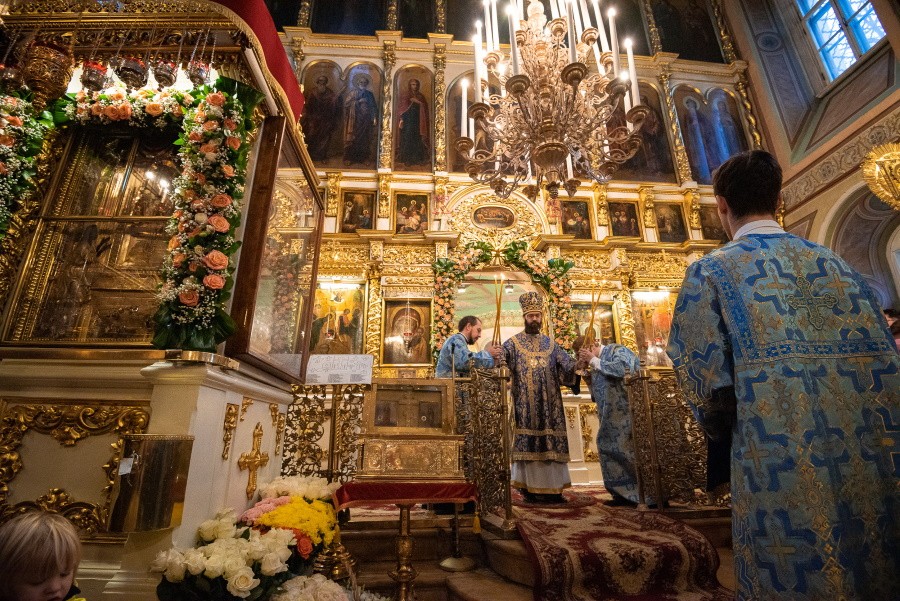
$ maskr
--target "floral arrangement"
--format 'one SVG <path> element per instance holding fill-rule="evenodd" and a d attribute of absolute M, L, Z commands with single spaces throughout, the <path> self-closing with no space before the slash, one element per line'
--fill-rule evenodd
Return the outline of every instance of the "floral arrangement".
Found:
<path fill-rule="evenodd" d="M 5 236 L 13 209 L 19 203 L 33 194 L 36 186 L 33 178 L 36 172 L 35 165 L 36 156 L 40 153 L 44 139 L 52 124 L 49 113 L 44 113 L 39 120 L 33 116 L 32 105 L 25 100 L 12 95 L 0 95 L 0 240 Z"/>
<path fill-rule="evenodd" d="M 200 542 L 195 549 L 182 550 L 174 548 L 159 553 L 151 566 L 151 571 L 162 573 L 162 579 L 157 588 L 157 596 L 162 601 L 203 600 L 268 599 L 279 586 L 291 577 L 294 571 L 290 564 L 293 556 L 294 534 L 288 530 L 273 528 L 264 533 L 236 525 L 234 510 L 227 510 L 200 525 L 198 532 Z"/>
<path fill-rule="evenodd" d="M 62 109 L 69 120 L 84 124 L 99 124 L 126 123 L 133 126 L 145 127 L 152 126 L 162 129 L 181 123 L 186 111 L 195 105 L 196 99 L 192 93 L 170 89 L 161 91 L 145 88 L 129 92 L 124 87 L 115 86 L 104 90 L 91 93 L 83 90 L 67 96 L 68 101 L 63 104 Z"/>
<path fill-rule="evenodd" d="M 340 486 L 339 482 L 329 483 L 326 478 L 316 477 L 294 476 L 278 477 L 267 484 L 260 486 L 259 490 L 261 499 L 265 499 L 284 496 L 301 496 L 311 500 L 320 499 L 330 499 L 334 493 Z"/>
<path fill-rule="evenodd" d="M 241 515 L 240 522 L 258 529 L 285 529 L 293 532 L 296 542 L 296 550 L 303 560 L 308 561 L 325 546 L 331 543 L 336 533 L 337 523 L 336 513 L 330 502 L 317 499 L 311 500 L 301 496 L 285 496 L 263 499 Z"/>
<path fill-rule="evenodd" d="M 352 601 L 352 597 L 348 596 L 348 591 L 319 573 L 311 576 L 299 576 L 284 583 L 276 594 L 272 596 L 271 601 Z"/>
<path fill-rule="evenodd" d="M 570 294 L 573 287 L 567 275 L 574 263 L 560 259 L 546 260 L 542 254 L 529 249 L 526 241 L 514 241 L 496 251 L 509 265 L 527 273 L 535 283 L 541 286 L 549 295 L 550 316 L 556 342 L 566 349 L 570 348 L 576 336 L 577 329 L 573 317 Z M 434 343 L 435 362 L 445 340 L 454 333 L 455 289 L 471 269 L 490 261 L 495 251 L 487 242 L 473 242 L 465 245 L 459 253 L 452 257 L 437 259 L 433 265 L 435 276 L 435 294 L 432 336 Z"/>

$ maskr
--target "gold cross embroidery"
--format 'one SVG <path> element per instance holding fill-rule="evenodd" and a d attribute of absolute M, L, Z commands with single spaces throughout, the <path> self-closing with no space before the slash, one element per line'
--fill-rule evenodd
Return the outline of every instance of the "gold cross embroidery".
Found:
<path fill-rule="evenodd" d="M 259 421 L 254 428 L 252 450 L 242 454 L 239 458 L 238 464 L 240 471 L 249 470 L 248 483 L 246 490 L 247 498 L 251 499 L 257 488 L 257 477 L 258 469 L 267 465 L 269 460 L 269 456 L 267 452 L 261 452 L 261 443 L 263 435 L 263 429 Z"/>
<path fill-rule="evenodd" d="M 787 301 L 790 306 L 795 309 L 804 308 L 809 312 L 810 317 L 810 321 L 816 329 L 820 329 L 824 326 L 825 318 L 819 313 L 819 309 L 823 307 L 833 308 L 837 302 L 836 298 L 833 294 L 827 293 L 823 296 L 819 297 L 814 296 L 812 292 L 812 286 L 805 276 L 797 275 L 797 285 L 800 290 L 800 295 L 793 294 L 787 297 Z"/>

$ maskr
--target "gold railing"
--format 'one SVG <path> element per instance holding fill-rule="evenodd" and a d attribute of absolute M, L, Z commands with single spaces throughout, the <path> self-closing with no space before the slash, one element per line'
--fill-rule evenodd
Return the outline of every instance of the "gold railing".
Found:
<path fill-rule="evenodd" d="M 711 494 L 704 491 L 707 480 L 707 444 L 705 435 L 685 400 L 672 370 L 643 369 L 625 379 L 632 419 L 640 505 L 645 506 L 650 496 L 660 509 L 668 506 L 673 508 L 696 509 L 728 505 L 727 494 Z"/>

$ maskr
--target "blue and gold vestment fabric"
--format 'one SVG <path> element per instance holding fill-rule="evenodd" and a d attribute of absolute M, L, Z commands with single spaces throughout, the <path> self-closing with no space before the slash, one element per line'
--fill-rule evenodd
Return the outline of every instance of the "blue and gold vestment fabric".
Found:
<path fill-rule="evenodd" d="M 731 458 L 734 552 L 739 599 L 767 601 L 900 599 L 900 549 L 898 545 L 898 472 L 900 460 L 900 360 L 875 297 L 861 276 L 830 250 L 789 234 L 748 235 L 717 250 L 689 266 L 676 306 L 668 350 L 680 382 L 698 419 L 713 439 L 732 435 Z"/>
<path fill-rule="evenodd" d="M 447 339 L 441 349 L 435 370 L 435 377 L 440 378 L 450 378 L 454 369 L 458 376 L 465 377 L 469 375 L 470 365 L 470 359 L 474 368 L 488 368 L 493 367 L 493 358 L 485 349 L 474 353 L 470 351 L 465 336 L 458 332 Z"/>
<path fill-rule="evenodd" d="M 633 351 L 619 344 L 610 344 L 603 347 L 597 361 L 592 361 L 591 378 L 591 395 L 598 407 L 599 427 L 597 437 L 597 443 L 604 488 L 635 503 L 639 502 L 636 471 L 635 449 L 632 434 L 632 420 L 624 378 L 629 372 L 635 374 L 640 368 L 639 358 Z"/>
<path fill-rule="evenodd" d="M 515 429 L 511 461 L 548 461 L 568 462 L 569 456 L 565 419 L 560 384 L 574 380 L 575 360 L 546 335 L 530 335 L 522 332 L 510 338 L 503 344 L 509 368 L 512 373 L 512 393 L 515 410 Z"/>

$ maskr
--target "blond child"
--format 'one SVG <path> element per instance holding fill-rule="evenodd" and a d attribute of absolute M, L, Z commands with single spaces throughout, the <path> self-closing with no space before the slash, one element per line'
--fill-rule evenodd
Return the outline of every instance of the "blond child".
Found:
<path fill-rule="evenodd" d="M 71 522 L 59 514 L 40 511 L 29 511 L 17 515 L 0 527 L 0 601 L 75 601 L 79 591 L 73 584 L 76 570 L 81 557 L 81 547 L 78 535 Z"/>

